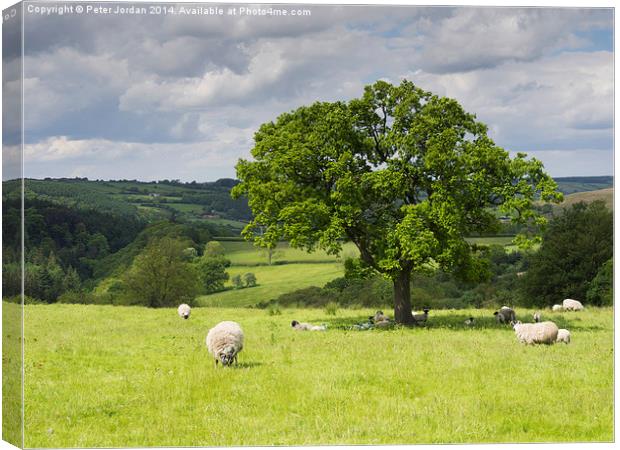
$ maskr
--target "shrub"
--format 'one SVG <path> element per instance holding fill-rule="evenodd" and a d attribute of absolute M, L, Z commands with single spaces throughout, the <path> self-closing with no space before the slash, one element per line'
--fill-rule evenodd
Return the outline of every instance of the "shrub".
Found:
<path fill-rule="evenodd" d="M 206 253 L 198 262 L 196 266 L 203 288 L 206 293 L 211 293 L 224 290 L 224 283 L 228 280 L 229 276 L 225 269 L 231 265 L 230 261 L 222 256 L 208 256 Z"/>
<path fill-rule="evenodd" d="M 282 312 L 278 303 L 273 303 L 269 305 L 267 309 L 267 312 L 269 316 L 281 315 L 283 313 Z"/>
<path fill-rule="evenodd" d="M 257 285 L 257 281 L 256 277 L 254 273 L 245 273 L 243 277 L 245 284 L 246 287 L 253 287 Z"/>
<path fill-rule="evenodd" d="M 243 284 L 241 277 L 241 275 L 237 274 L 231 278 L 231 281 L 235 289 L 240 289 L 244 287 Z"/>
<path fill-rule="evenodd" d="M 325 307 L 324 309 L 326 314 L 328 315 L 335 316 L 337 315 L 338 307 L 338 303 L 334 302 L 329 302 Z"/>
<path fill-rule="evenodd" d="M 586 296 L 587 303 L 598 306 L 609 306 L 613 305 L 613 259 L 610 259 L 603 264 L 592 281 L 588 285 L 589 287 Z"/>

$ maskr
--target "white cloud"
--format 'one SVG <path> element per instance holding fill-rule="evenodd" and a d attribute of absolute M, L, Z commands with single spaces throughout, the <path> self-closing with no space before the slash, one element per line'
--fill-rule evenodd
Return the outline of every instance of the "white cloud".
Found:
<path fill-rule="evenodd" d="M 200 78 L 187 78 L 171 81 L 164 80 L 158 81 L 151 79 L 131 86 L 120 98 L 120 109 L 127 111 L 145 111 L 154 108 L 160 111 L 186 110 L 224 102 L 232 100 L 239 100 L 254 94 L 255 91 L 268 88 L 280 78 L 286 63 L 281 54 L 274 45 L 268 43 L 263 45 L 251 59 L 247 73 L 238 74 L 227 68 L 217 69 L 208 71 Z"/>
<path fill-rule="evenodd" d="M 90 178 L 133 179 L 154 180 L 168 178 L 180 178 L 186 180 L 207 180 L 234 176 L 234 167 L 240 155 L 248 156 L 241 146 L 248 137 L 240 137 L 238 133 L 229 133 L 226 129 L 216 141 L 210 141 L 186 143 L 158 143 L 120 142 L 101 139 L 71 139 L 65 136 L 55 136 L 42 141 L 26 145 L 24 149 L 24 175 L 31 178 L 85 176 Z"/>
<path fill-rule="evenodd" d="M 457 99 L 468 111 L 476 113 L 478 118 L 490 126 L 492 135 L 499 144 L 517 150 L 526 150 L 530 148 L 559 148 L 558 144 L 570 148 L 583 148 L 587 140 L 609 149 L 613 112 L 613 54 L 606 52 L 570 52 L 525 63 L 510 62 L 492 69 L 441 75 L 425 73 L 420 71 L 407 75 L 423 88 Z"/>

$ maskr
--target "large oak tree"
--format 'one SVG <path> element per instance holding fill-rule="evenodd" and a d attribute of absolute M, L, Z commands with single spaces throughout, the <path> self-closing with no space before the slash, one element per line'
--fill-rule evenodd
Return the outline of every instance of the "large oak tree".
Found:
<path fill-rule="evenodd" d="M 244 236 L 267 248 L 273 248 L 279 239 L 288 239 L 291 246 L 313 251 L 319 247 L 333 254 L 340 252 L 343 238 L 357 245 L 363 263 L 390 278 L 394 285 L 395 321 L 405 324 L 413 323 L 410 295 L 410 279 L 412 271 L 431 266 L 473 277 L 480 271 L 475 256 L 464 236 L 497 228 L 498 222 L 493 208 L 497 207 L 516 222 L 539 226 L 545 221 L 533 208 L 535 200 L 558 201 L 561 197 L 554 182 L 543 170 L 543 164 L 520 153 L 513 159 L 487 136 L 487 127 L 454 100 L 433 95 L 404 80 L 397 86 L 381 81 L 366 87 L 362 97 L 348 102 L 318 102 L 281 115 L 276 121 L 263 124 L 256 133 L 252 161 L 241 159 L 236 167 L 240 184 L 233 188 L 233 197 L 246 196 L 255 217 L 244 230 Z"/>

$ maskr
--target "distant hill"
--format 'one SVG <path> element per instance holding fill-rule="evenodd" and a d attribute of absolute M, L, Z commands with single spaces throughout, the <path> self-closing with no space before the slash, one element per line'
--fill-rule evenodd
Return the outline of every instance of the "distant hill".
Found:
<path fill-rule="evenodd" d="M 209 222 L 219 227 L 238 233 L 251 218 L 251 212 L 246 199 L 233 200 L 230 195 L 230 189 L 239 182 L 230 178 L 204 183 L 182 183 L 177 180 L 166 180 L 155 182 L 142 182 L 135 180 L 121 180 L 115 181 L 89 180 L 85 178 L 68 178 L 54 179 L 48 178 L 43 180 L 25 179 L 26 199 L 44 200 L 72 208 L 96 210 L 100 212 L 135 218 L 147 222 L 154 222 L 162 220 L 175 220 Z M 14 180 L 3 182 L 4 198 L 19 194 L 20 183 Z"/>
<path fill-rule="evenodd" d="M 613 202 L 614 188 L 607 188 L 603 189 L 585 192 L 579 192 L 567 195 L 565 195 L 563 203 L 557 206 L 562 208 L 570 206 L 579 202 L 583 202 L 588 203 L 598 200 L 604 201 L 607 207 L 613 210 Z"/>
<path fill-rule="evenodd" d="M 587 177 L 556 177 L 554 179 L 558 185 L 558 189 L 566 195 L 578 192 L 585 192 L 599 190 L 613 187 L 613 176 L 589 176 Z"/>

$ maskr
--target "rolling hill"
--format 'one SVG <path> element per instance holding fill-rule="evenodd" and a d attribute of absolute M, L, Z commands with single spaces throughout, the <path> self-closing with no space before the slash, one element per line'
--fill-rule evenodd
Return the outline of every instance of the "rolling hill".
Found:
<path fill-rule="evenodd" d="M 581 192 L 585 192 L 599 190 L 613 187 L 613 176 L 588 176 L 586 177 L 556 177 L 554 179 L 558 185 L 559 190 L 566 195 Z"/>
<path fill-rule="evenodd" d="M 607 188 L 584 192 L 578 192 L 567 195 L 565 195 L 563 203 L 558 207 L 564 208 L 580 202 L 590 203 L 597 200 L 601 200 L 604 201 L 607 207 L 613 210 L 614 188 Z"/>

